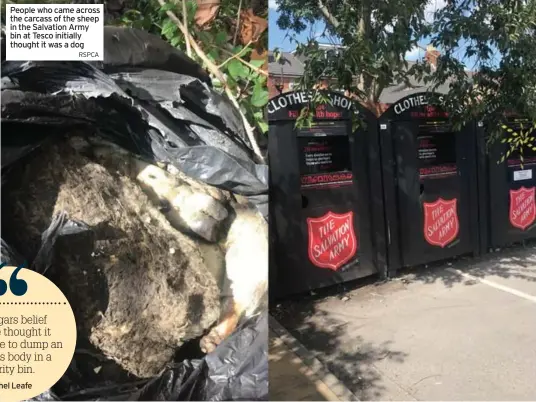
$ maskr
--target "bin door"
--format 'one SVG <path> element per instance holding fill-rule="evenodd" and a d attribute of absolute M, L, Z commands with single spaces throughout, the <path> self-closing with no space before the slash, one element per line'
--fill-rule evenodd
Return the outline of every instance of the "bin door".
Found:
<path fill-rule="evenodd" d="M 472 215 L 473 192 L 476 192 L 476 166 L 474 162 L 474 136 L 466 129 L 455 134 L 446 121 L 416 120 L 410 121 L 391 121 L 391 129 L 394 147 L 395 175 L 397 186 L 400 249 L 403 266 L 417 265 L 471 252 L 475 248 L 474 238 L 477 228 L 478 218 Z"/>
<path fill-rule="evenodd" d="M 345 279 L 355 278 L 357 273 L 348 273 L 348 269 L 357 270 L 357 252 L 359 247 L 358 226 L 358 217 L 354 210 L 357 205 L 357 192 L 353 181 L 348 122 L 317 122 L 312 129 L 300 129 L 297 137 L 300 168 L 303 231 L 305 243 L 303 248 L 308 251 L 306 257 L 311 265 L 310 278 L 313 282 L 324 284 L 337 282 Z"/>

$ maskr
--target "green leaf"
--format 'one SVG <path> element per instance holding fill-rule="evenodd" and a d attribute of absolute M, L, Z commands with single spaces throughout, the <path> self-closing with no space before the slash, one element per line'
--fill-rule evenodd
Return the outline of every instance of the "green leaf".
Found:
<path fill-rule="evenodd" d="M 220 46 L 225 45 L 228 41 L 228 36 L 226 32 L 222 31 L 215 36 L 215 41 L 216 45 Z"/>
<path fill-rule="evenodd" d="M 265 122 L 267 121 L 258 121 L 257 123 L 259 127 L 260 128 L 262 133 L 264 134 L 268 132 L 269 127 L 268 123 Z"/>
<path fill-rule="evenodd" d="M 249 63 L 258 68 L 260 68 L 265 64 L 265 60 L 251 60 Z"/>
<path fill-rule="evenodd" d="M 250 69 L 250 73 L 247 78 L 247 80 L 255 82 L 255 84 L 258 84 L 259 74 L 256 70 Z"/>
<path fill-rule="evenodd" d="M 188 20 L 190 24 L 194 22 L 195 16 L 197 9 L 197 1 L 193 0 L 189 0 L 186 4 L 187 6 L 187 10 Z"/>
<path fill-rule="evenodd" d="M 179 36 L 176 36 L 170 40 L 170 44 L 175 47 L 176 47 L 181 43 L 181 39 L 183 39 Z"/>
<path fill-rule="evenodd" d="M 228 76 L 226 82 L 227 86 L 233 90 L 236 89 L 236 88 L 238 85 L 237 81 L 232 77 L 230 76 Z"/>
<path fill-rule="evenodd" d="M 123 14 L 123 18 L 127 17 L 126 18 L 128 19 L 137 18 L 141 16 L 142 15 L 140 11 L 136 10 L 129 10 Z"/>
<path fill-rule="evenodd" d="M 204 43 L 209 43 L 213 42 L 213 36 L 209 33 L 205 31 L 198 31 L 197 34 L 200 40 Z"/>
<path fill-rule="evenodd" d="M 244 64 L 239 61 L 235 59 L 234 59 L 227 63 L 227 68 L 229 73 L 232 77 L 236 79 L 241 78 L 247 78 L 249 74 L 249 68 L 247 68 Z"/>
<path fill-rule="evenodd" d="M 256 107 L 260 108 L 265 106 L 268 102 L 269 98 L 269 95 L 268 91 L 265 86 L 255 85 L 253 89 L 253 90 L 251 98 L 251 104 Z"/>
<path fill-rule="evenodd" d="M 214 63 L 216 63 L 217 58 L 218 60 L 219 55 L 218 51 L 215 49 L 214 49 L 207 53 L 207 57 Z"/>
<path fill-rule="evenodd" d="M 173 11 L 176 9 L 176 5 L 174 2 L 170 1 L 162 6 L 161 7 L 159 11 L 161 12 L 159 13 L 165 13 L 168 11 Z"/>
<path fill-rule="evenodd" d="M 162 27 L 161 34 L 167 38 L 168 40 L 172 39 L 175 35 L 178 29 L 178 28 L 174 22 L 169 19 L 166 19 Z"/>
<path fill-rule="evenodd" d="M 223 88 L 223 85 L 221 81 L 216 78 L 215 77 L 212 81 L 213 86 L 216 88 Z M 230 78 L 228 78 L 227 83 L 229 85 Z"/>

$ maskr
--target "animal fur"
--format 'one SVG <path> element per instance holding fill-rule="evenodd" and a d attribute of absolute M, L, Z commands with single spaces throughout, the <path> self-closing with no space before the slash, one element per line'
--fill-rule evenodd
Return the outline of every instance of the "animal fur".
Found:
<path fill-rule="evenodd" d="M 257 311 L 265 311 L 268 307 L 268 226 L 266 221 L 257 213 L 249 209 L 235 205 L 236 216 L 229 228 L 224 247 L 226 251 L 225 257 L 226 277 L 230 284 L 230 299 L 223 307 L 219 322 L 201 341 L 201 349 L 207 353 L 213 351 L 217 345 L 234 331 L 241 317 L 250 316 Z"/>
<path fill-rule="evenodd" d="M 258 214 L 234 201 L 230 194 L 194 180 L 168 167 L 169 171 L 148 163 L 95 136 L 89 142 L 75 136 L 66 143 L 45 146 L 29 163 L 13 172 L 19 183 L 3 188 L 3 224 L 9 227 L 25 227 L 29 230 L 13 232 L 11 242 L 28 255 L 35 256 L 41 244 L 41 233 L 49 226 L 53 216 L 65 211 L 70 219 L 84 222 L 92 228 L 91 236 L 60 238 L 51 275 L 72 303 L 80 335 L 139 378 L 154 376 L 171 360 L 176 349 L 184 342 L 208 332 L 201 342 L 202 351 L 209 352 L 234 331 L 240 318 L 266 306 L 268 266 L 268 233 L 266 221 Z"/>
<path fill-rule="evenodd" d="M 268 223 L 242 199 L 234 202 L 231 197 L 220 190 L 194 180 L 168 165 L 168 172 L 161 168 L 147 163 L 131 155 L 125 158 L 127 152 L 105 141 L 93 138 L 92 145 L 95 155 L 108 166 L 112 165 L 131 177 L 135 177 L 147 193 L 151 194 L 153 201 L 163 203 L 170 206 L 165 215 L 173 226 L 182 230 L 187 230 L 209 241 L 218 241 L 219 245 L 225 252 L 225 262 L 224 267 L 218 257 L 210 258 L 220 254 L 213 246 L 208 244 L 200 244 L 210 269 L 218 279 L 224 302 L 218 324 L 201 341 L 201 349 L 207 353 L 213 351 L 217 345 L 234 331 L 240 318 L 251 315 L 257 311 L 268 308 L 267 292 L 268 288 Z M 230 205 L 234 216 L 226 230 L 222 230 L 223 224 L 228 215 L 222 208 L 221 203 Z M 217 235 L 222 232 L 226 232 L 225 238 Z"/>
<path fill-rule="evenodd" d="M 220 292 L 215 277 L 207 272 L 204 256 L 194 240 L 172 228 L 162 213 L 155 208 L 138 185 L 130 178 L 112 171 L 76 152 L 67 144 L 43 146 L 42 152 L 23 167 L 18 183 L 3 192 L 3 227 L 25 228 L 11 233 L 15 248 L 26 251 L 25 255 L 35 255 L 40 245 L 41 234 L 50 224 L 53 216 L 65 210 L 70 219 L 85 222 L 93 229 L 95 239 L 79 240 L 80 246 L 72 251 L 67 247 L 61 247 L 55 258 L 51 276 L 68 297 L 75 311 L 80 334 L 87 336 L 93 345 L 120 364 L 123 368 L 139 377 L 149 377 L 157 374 L 172 359 L 176 349 L 187 340 L 201 336 L 220 316 Z"/>

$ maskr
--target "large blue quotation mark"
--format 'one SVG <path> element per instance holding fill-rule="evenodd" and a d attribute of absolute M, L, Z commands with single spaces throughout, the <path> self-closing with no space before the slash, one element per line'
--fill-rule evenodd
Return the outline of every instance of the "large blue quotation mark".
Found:
<path fill-rule="evenodd" d="M 9 287 L 5 280 L 0 279 L 0 296 L 1 296 L 7 293 L 8 289 L 10 289 L 12 293 L 16 296 L 23 296 L 27 291 L 28 287 L 27 282 L 23 280 L 16 277 L 18 273 L 21 269 L 25 268 L 26 262 L 16 268 L 12 274 L 9 280 Z M 7 265 L 5 263 L 0 263 L 0 269 Z"/>

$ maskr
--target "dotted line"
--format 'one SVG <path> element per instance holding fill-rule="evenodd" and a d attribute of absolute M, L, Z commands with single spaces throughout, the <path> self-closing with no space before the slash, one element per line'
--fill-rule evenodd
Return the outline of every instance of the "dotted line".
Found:
<path fill-rule="evenodd" d="M 0 304 L 5 305 L 67 305 L 67 303 L 65 302 L 0 302 Z"/>

